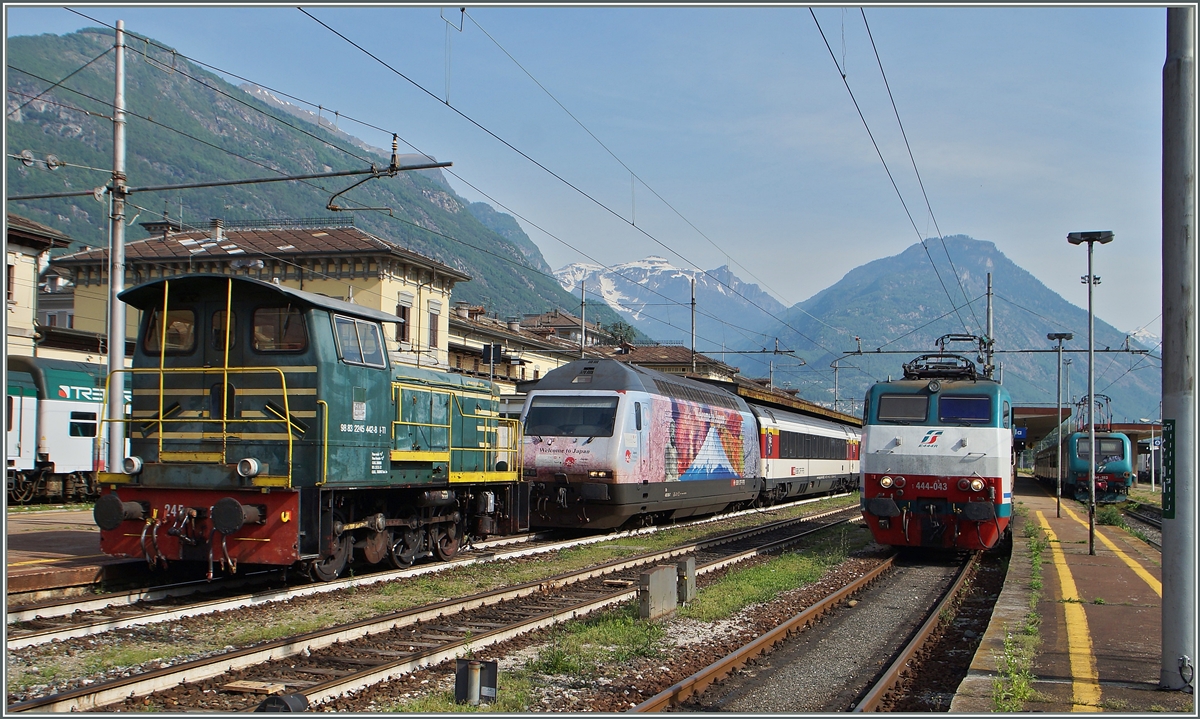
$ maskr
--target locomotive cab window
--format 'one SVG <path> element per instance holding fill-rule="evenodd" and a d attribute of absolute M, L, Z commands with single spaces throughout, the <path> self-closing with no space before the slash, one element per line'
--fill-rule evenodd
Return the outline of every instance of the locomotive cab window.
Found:
<path fill-rule="evenodd" d="M 1114 438 L 1105 438 L 1097 437 L 1096 442 L 1099 451 L 1098 458 L 1100 462 L 1114 461 L 1124 459 L 1124 444 L 1120 439 Z M 1088 437 L 1080 437 L 1077 441 L 1077 454 L 1080 459 L 1089 459 L 1088 444 Z"/>
<path fill-rule="evenodd" d="M 922 422 L 926 419 L 929 396 L 925 395 L 885 395 L 879 397 L 877 415 L 878 421 L 901 423 Z"/>
<path fill-rule="evenodd" d="M 162 334 L 164 324 L 159 309 L 155 308 L 148 316 L 143 343 L 143 351 L 148 354 L 157 355 L 163 350 L 168 354 L 189 354 L 195 349 L 196 318 L 193 309 L 169 309 L 166 316 L 165 329 L 165 348 L 163 341 Z"/>
<path fill-rule="evenodd" d="M 617 397 L 574 397 L 541 395 L 533 398 L 526 416 L 526 434 L 537 436 L 608 437 L 613 436 L 618 401 Z"/>
<path fill-rule="evenodd" d="M 991 398 L 987 396 L 964 396 L 944 395 L 939 398 L 939 421 L 945 423 L 972 424 L 985 424 L 992 421 L 992 407 Z"/>
<path fill-rule="evenodd" d="M 302 313 L 289 305 L 285 307 L 261 307 L 256 309 L 253 316 L 253 349 L 257 352 L 269 353 L 284 352 L 301 352 L 307 348 L 307 334 Z"/>
<path fill-rule="evenodd" d="M 366 321 L 334 315 L 335 333 L 342 359 L 347 363 L 383 368 L 387 366 L 378 324 Z"/>

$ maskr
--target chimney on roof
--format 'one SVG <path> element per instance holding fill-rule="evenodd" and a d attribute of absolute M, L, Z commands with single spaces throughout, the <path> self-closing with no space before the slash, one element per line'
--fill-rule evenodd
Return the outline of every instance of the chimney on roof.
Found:
<path fill-rule="evenodd" d="M 507 326 L 510 331 L 516 332 L 520 331 L 520 317 L 506 317 Z"/>
<path fill-rule="evenodd" d="M 465 301 L 459 301 L 455 303 L 455 312 L 458 317 L 464 319 L 469 319 L 469 303 Z"/>
<path fill-rule="evenodd" d="M 222 219 L 218 218 L 212 218 L 210 221 L 211 237 L 213 241 L 219 242 L 224 240 L 224 224 Z"/>

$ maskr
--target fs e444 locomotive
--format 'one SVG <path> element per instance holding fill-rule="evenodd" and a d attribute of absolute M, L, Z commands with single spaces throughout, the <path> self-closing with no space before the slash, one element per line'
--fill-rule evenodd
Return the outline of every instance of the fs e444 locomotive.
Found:
<path fill-rule="evenodd" d="M 1012 510 L 1013 462 L 1011 395 L 1000 383 L 978 375 L 971 360 L 956 353 L 925 354 L 904 365 L 904 379 L 875 383 L 866 394 L 860 490 L 863 515 L 878 542 L 886 545 L 975 550 L 994 548 L 1007 533 Z"/>

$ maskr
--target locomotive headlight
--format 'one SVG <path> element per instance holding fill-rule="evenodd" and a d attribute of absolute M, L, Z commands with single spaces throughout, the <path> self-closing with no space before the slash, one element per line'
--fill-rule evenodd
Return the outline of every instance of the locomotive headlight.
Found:
<path fill-rule="evenodd" d="M 971 483 L 967 479 L 963 478 L 958 481 L 957 486 L 960 491 L 966 491 L 971 487 Z"/>
<path fill-rule="evenodd" d="M 592 470 L 588 472 L 589 478 L 612 478 L 612 471 L 608 470 Z"/>
<path fill-rule="evenodd" d="M 893 481 L 894 481 L 894 486 L 898 488 L 902 488 L 906 485 L 906 481 L 904 477 L 895 477 Z"/>
<path fill-rule="evenodd" d="M 246 458 L 239 461 L 237 465 L 237 473 L 244 478 L 249 478 L 257 476 L 261 470 L 261 466 L 257 459 L 251 458 Z"/>
<path fill-rule="evenodd" d="M 894 483 L 892 477 L 886 475 L 881 477 L 879 481 L 881 486 L 886 489 L 892 487 Z"/>
<path fill-rule="evenodd" d="M 970 489 L 977 492 L 982 490 L 986 484 L 982 479 L 976 478 L 970 481 Z"/>
<path fill-rule="evenodd" d="M 122 468 L 125 474 L 132 475 L 136 475 L 142 471 L 144 464 L 142 459 L 137 456 L 130 456 L 123 459 Z"/>

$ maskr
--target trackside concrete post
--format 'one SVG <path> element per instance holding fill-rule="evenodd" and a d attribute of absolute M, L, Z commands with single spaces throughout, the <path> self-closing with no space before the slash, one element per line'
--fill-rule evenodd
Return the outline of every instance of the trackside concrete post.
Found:
<path fill-rule="evenodd" d="M 639 579 L 639 616 L 643 619 L 655 619 L 669 614 L 677 608 L 677 570 L 675 566 L 660 566 L 642 573 Z"/>
<path fill-rule="evenodd" d="M 680 561 L 676 563 L 677 573 L 677 601 L 680 606 L 694 599 L 696 595 L 696 572 L 695 557 L 689 557 L 685 560 Z"/>

